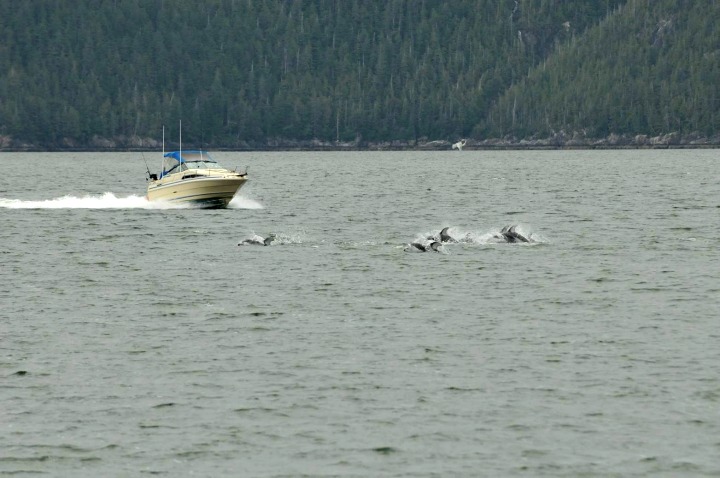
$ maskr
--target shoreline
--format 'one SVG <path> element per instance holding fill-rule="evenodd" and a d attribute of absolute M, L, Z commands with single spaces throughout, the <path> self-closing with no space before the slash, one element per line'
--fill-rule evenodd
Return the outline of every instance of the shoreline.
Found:
<path fill-rule="evenodd" d="M 544 150 L 590 150 L 693 149 L 720 149 L 720 135 L 709 138 L 694 134 L 683 137 L 676 133 L 654 137 L 611 135 L 607 138 L 597 139 L 570 137 L 563 135 L 541 139 L 487 139 L 483 140 L 467 139 L 463 151 Z M 202 146 L 190 142 L 183 144 L 183 149 L 201 149 L 213 151 L 268 152 L 297 151 L 319 152 L 324 151 L 452 151 L 452 142 L 447 140 L 389 141 L 370 142 L 366 141 L 341 142 L 314 140 L 290 140 L 273 139 L 262 142 L 243 141 L 232 145 Z M 101 138 L 95 138 L 85 145 L 66 140 L 63 144 L 51 146 L 15 141 L 10 137 L 0 137 L 0 152 L 140 152 L 162 150 L 162 143 L 151 138 L 119 137 L 112 140 Z M 174 142 L 166 142 L 165 151 L 178 150 L 180 146 Z"/>
<path fill-rule="evenodd" d="M 523 146 L 517 145 L 503 146 L 465 147 L 463 151 L 560 151 L 643 150 L 680 150 L 703 149 L 720 149 L 720 144 L 699 144 L 697 145 L 666 145 L 644 146 L 597 146 L 593 145 L 581 146 L 576 145 L 570 146 Z M 392 147 L 364 147 L 355 148 L 333 147 L 315 147 L 311 148 L 295 147 L 261 148 L 203 147 L 203 151 L 216 152 L 379 152 L 383 151 L 396 152 L 406 151 L 425 152 L 433 152 L 450 151 L 450 148 Z M 154 148 L 98 148 L 88 147 L 86 148 L 0 148 L 0 153 L 84 153 L 157 152 Z M 182 149 L 202 149 L 194 146 L 189 146 Z M 166 148 L 166 152 L 178 149 Z"/>

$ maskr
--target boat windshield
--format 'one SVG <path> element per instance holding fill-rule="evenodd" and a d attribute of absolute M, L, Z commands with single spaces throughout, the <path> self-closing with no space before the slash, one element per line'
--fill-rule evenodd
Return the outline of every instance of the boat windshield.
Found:
<path fill-rule="evenodd" d="M 223 169 L 207 152 L 201 151 L 183 151 L 181 157 L 180 152 L 172 152 L 166 154 L 163 163 L 163 168 L 160 178 L 170 174 L 190 169 L 194 170 L 203 169 Z"/>
<path fill-rule="evenodd" d="M 217 162 L 211 161 L 185 161 L 183 169 L 187 168 L 188 169 L 217 169 L 219 166 Z"/>

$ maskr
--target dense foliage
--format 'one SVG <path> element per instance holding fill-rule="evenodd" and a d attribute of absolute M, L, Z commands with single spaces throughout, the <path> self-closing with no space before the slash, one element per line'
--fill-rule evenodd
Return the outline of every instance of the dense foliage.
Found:
<path fill-rule="evenodd" d="M 720 129 L 720 2 L 709 0 L 631 0 L 623 8 L 586 34 L 565 45 L 525 79 L 509 89 L 477 130 L 495 135 L 546 136 L 558 131 L 579 132 L 590 137 L 602 137 L 613 133 L 655 135 L 672 132 L 686 134 L 717 135 Z"/>
<path fill-rule="evenodd" d="M 164 124 L 170 136 L 182 118 L 184 139 L 230 148 L 243 142 L 260 144 L 279 139 L 338 141 L 448 139 L 466 136 L 542 134 L 560 128 L 589 130 L 594 133 L 653 133 L 688 128 L 704 132 L 717 131 L 718 25 L 719 2 L 712 0 L 467 0 L 202 0 L 26 0 L 0 3 L 0 134 L 47 147 L 90 143 L 93 138 L 148 137 L 159 139 Z"/>

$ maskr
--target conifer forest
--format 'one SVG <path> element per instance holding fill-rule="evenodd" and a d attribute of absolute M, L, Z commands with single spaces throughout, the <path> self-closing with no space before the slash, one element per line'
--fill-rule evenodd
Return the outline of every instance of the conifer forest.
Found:
<path fill-rule="evenodd" d="M 362 144 L 397 141 L 412 143 L 437 140 L 509 138 L 515 141 L 564 135 L 568 138 L 645 137 L 673 134 L 683 137 L 720 137 L 720 0 L 127 0 L 0 0 L 0 147 L 23 145 L 50 149 L 125 146 L 131 137 L 149 144 L 165 135 L 176 138 L 179 120 L 183 122 L 183 141 L 219 148 L 265 147 L 290 141 Z"/>

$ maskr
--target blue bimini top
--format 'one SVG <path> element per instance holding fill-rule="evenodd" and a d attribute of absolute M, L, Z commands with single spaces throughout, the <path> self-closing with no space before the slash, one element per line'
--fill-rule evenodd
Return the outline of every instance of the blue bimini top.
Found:
<path fill-rule="evenodd" d="M 165 153 L 160 178 L 172 173 L 189 169 L 217 169 L 221 167 L 211 156 L 208 152 L 199 150 L 189 150 L 180 152 L 176 151 Z"/>

